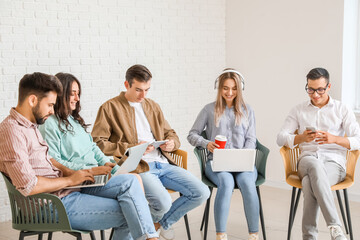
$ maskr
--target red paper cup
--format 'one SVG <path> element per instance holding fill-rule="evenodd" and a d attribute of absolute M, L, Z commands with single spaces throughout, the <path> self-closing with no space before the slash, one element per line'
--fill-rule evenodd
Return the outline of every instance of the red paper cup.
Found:
<path fill-rule="evenodd" d="M 215 142 L 218 146 L 219 145 L 218 149 L 224 149 L 226 144 L 227 140 L 226 136 L 221 135 L 217 135 L 215 138 Z"/>

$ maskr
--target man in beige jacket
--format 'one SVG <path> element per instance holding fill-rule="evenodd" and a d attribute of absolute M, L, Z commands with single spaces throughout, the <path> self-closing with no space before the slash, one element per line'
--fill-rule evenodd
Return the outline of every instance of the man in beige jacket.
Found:
<path fill-rule="evenodd" d="M 145 142 L 150 142 L 162 140 L 168 140 L 157 149 L 150 144 L 142 158 L 143 162 L 137 169 L 143 181 L 146 197 L 148 199 L 150 208 L 156 229 L 161 229 L 160 234 L 166 239 L 174 239 L 174 234 L 170 227 L 189 211 L 203 203 L 209 196 L 209 189 L 198 179 L 186 170 L 177 166 L 174 162 L 169 153 L 178 149 L 180 145 L 178 136 L 165 119 L 159 105 L 150 99 L 145 98 L 150 88 L 152 76 L 150 71 L 144 66 L 140 65 L 135 65 L 127 69 L 125 85 L 127 92 L 120 92 L 120 95 L 105 102 L 100 108 L 93 128 L 92 135 L 94 140 L 103 152 L 107 155 L 113 155 L 121 158 L 128 148 Z M 181 193 L 183 195 L 172 203 L 172 199 L 166 188 L 172 189 Z"/>

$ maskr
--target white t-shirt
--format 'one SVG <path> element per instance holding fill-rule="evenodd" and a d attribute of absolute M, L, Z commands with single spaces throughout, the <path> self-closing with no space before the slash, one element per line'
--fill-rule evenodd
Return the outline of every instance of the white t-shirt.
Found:
<path fill-rule="evenodd" d="M 135 113 L 135 120 L 137 131 L 138 140 L 139 142 L 143 141 L 150 142 L 156 141 L 151 131 L 151 129 L 148 121 L 143 110 L 141 103 L 133 102 L 129 102 L 130 106 L 134 107 Z M 159 149 L 156 149 L 151 152 L 147 154 L 143 155 L 142 159 L 149 163 L 149 162 L 153 162 L 156 161 L 164 163 L 168 163 L 167 159 L 162 155 Z"/>

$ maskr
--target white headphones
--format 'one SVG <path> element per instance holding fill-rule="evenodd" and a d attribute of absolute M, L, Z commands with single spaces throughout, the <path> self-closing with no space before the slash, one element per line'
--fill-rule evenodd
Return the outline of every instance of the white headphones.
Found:
<path fill-rule="evenodd" d="M 229 69 L 224 71 L 219 75 L 219 77 L 217 77 L 215 81 L 214 88 L 215 90 L 218 86 L 217 85 L 219 78 L 222 74 L 227 73 L 233 73 L 237 74 L 240 78 L 241 82 L 241 87 L 244 92 L 244 89 L 245 83 L 243 75 L 239 72 L 235 70 Z"/>

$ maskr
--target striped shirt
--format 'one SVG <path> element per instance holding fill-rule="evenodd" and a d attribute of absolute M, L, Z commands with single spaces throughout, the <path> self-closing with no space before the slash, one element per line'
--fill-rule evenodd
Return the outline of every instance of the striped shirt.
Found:
<path fill-rule="evenodd" d="M 38 180 L 36 176 L 41 176 L 49 178 L 56 178 L 62 176 L 62 172 L 51 163 L 48 153 L 48 146 L 44 140 L 36 125 L 24 117 L 13 108 L 10 111 L 10 115 L 0 123 L 0 171 L 9 176 L 16 189 L 26 196 L 29 195 L 36 185 Z M 61 198 L 75 190 L 61 190 L 51 193 Z"/>

